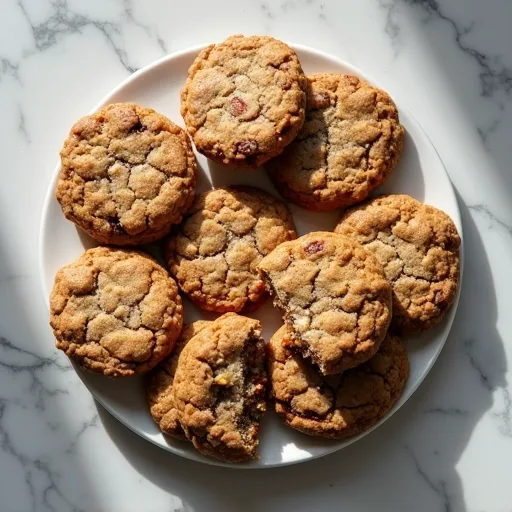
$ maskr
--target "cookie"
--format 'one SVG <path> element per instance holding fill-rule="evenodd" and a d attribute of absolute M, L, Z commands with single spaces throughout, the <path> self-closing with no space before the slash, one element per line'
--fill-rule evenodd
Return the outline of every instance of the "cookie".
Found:
<path fill-rule="evenodd" d="M 265 409 L 266 376 L 265 367 L 265 347 L 261 335 L 260 322 L 228 312 L 205 327 L 186 344 L 179 358 L 174 380 L 174 398 L 181 425 L 186 435 L 200 453 L 228 462 L 238 462 L 257 459 L 259 420 Z"/>
<path fill-rule="evenodd" d="M 350 236 L 361 243 L 379 259 L 393 288 L 393 314 L 392 327 L 395 332 L 408 333 L 421 331 L 439 322 L 453 303 L 457 293 L 459 277 L 459 256 L 460 238 L 453 222 L 447 214 L 431 206 L 426 205 L 407 195 L 386 195 L 374 199 L 347 211 L 336 228 L 336 232 Z"/>
<path fill-rule="evenodd" d="M 170 271 L 176 278 L 182 291 L 190 297 L 199 308 L 218 312 L 239 311 L 256 308 L 265 299 L 265 288 L 256 268 L 260 260 L 282 242 L 297 238 L 290 212 L 283 203 L 263 191 L 248 186 L 211 190 L 198 196 L 185 219 L 167 243 L 166 257 Z"/>
<path fill-rule="evenodd" d="M 196 162 L 187 133 L 168 119 L 151 109 L 128 103 L 107 105 L 94 114 L 82 118 L 73 126 L 61 152 L 61 169 L 56 191 L 56 196 L 66 217 L 100 243 L 119 245 L 134 245 L 153 242 L 169 232 L 171 225 L 179 223 L 193 200 L 196 180 Z"/>
<path fill-rule="evenodd" d="M 269 290 L 274 297 L 274 303 L 285 312 L 285 322 L 291 329 L 290 347 L 313 361 L 324 375 L 337 373 L 363 363 L 375 354 L 388 329 L 392 312 L 391 287 L 385 276 L 381 265 L 374 256 L 355 241 L 338 234 L 323 232 L 312 232 L 294 241 L 283 243 L 261 261 L 259 268 Z"/>
<path fill-rule="evenodd" d="M 185 326 L 182 331 L 172 355 L 163 361 L 147 374 L 145 381 L 146 392 L 150 408 L 150 413 L 162 432 L 178 439 L 186 440 L 186 436 L 182 429 L 178 419 L 178 412 L 175 406 L 173 392 L 173 387 L 174 377 L 180 355 L 185 345 L 198 333 L 211 323 L 207 321 L 197 321 Z"/>
<path fill-rule="evenodd" d="M 293 143 L 288 146 L 283 154 L 269 162 L 267 169 L 271 178 L 282 195 L 302 207 L 313 210 L 330 210 L 358 203 L 366 198 L 370 192 L 386 180 L 398 162 L 403 147 L 404 129 L 400 124 L 397 109 L 391 98 L 383 91 L 354 76 L 335 73 L 318 73 L 308 78 L 308 88 L 306 118 L 303 128 Z"/>
<path fill-rule="evenodd" d="M 306 99 L 306 80 L 296 53 L 285 44 L 271 37 L 235 35 L 221 43 L 210 45 L 200 53 L 189 70 L 188 78 L 181 95 L 181 112 L 187 128 L 198 150 L 207 157 L 225 164 L 258 167 L 281 152 L 296 136 L 304 122 Z"/>
<path fill-rule="evenodd" d="M 283 418 L 287 425 L 308 435 L 337 439 L 354 436 L 370 428 L 386 415 L 402 394 L 409 375 L 409 364 L 406 350 L 398 338 L 387 334 L 376 354 L 368 361 L 339 375 L 322 376 L 315 367 L 286 348 L 290 334 L 287 327 L 283 325 L 270 340 L 268 354 L 269 375 L 276 412 Z"/>
<path fill-rule="evenodd" d="M 148 255 L 138 251 L 101 247 L 88 250 L 73 263 L 64 267 L 57 272 L 50 300 L 50 323 L 56 339 L 56 346 L 70 358 L 86 369 L 112 377 L 123 377 L 147 372 L 171 352 L 182 328 L 183 311 L 177 285 L 164 269 Z"/>

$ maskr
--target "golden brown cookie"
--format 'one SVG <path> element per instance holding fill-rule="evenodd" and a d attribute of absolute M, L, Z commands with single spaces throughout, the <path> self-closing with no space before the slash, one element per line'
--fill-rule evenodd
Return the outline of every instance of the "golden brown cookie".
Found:
<path fill-rule="evenodd" d="M 324 375 L 334 374 L 355 366 L 367 360 L 375 354 L 388 329 L 392 311 L 391 287 L 385 276 L 381 265 L 373 255 L 352 239 L 337 234 L 325 232 L 312 232 L 294 241 L 283 243 L 261 261 L 259 268 L 276 305 L 285 312 L 285 323 L 291 327 L 292 333 L 290 344 L 305 357 L 310 357 Z"/>
<path fill-rule="evenodd" d="M 260 166 L 269 159 L 278 154 L 295 138 L 304 121 L 306 98 L 306 80 L 295 52 L 282 42 L 268 36 L 249 36 L 236 35 L 228 38 L 224 42 L 212 45 L 201 51 L 189 70 L 188 79 L 181 93 L 181 112 L 188 130 L 198 150 L 207 157 L 229 165 Z"/>
<path fill-rule="evenodd" d="M 178 419 L 178 412 L 175 406 L 173 392 L 173 386 L 174 378 L 180 354 L 187 343 L 198 333 L 211 323 L 208 321 L 197 321 L 185 326 L 182 331 L 172 355 L 160 363 L 146 375 L 145 383 L 147 396 L 150 408 L 150 413 L 162 432 L 178 439 L 187 439 Z"/>
<path fill-rule="evenodd" d="M 187 133 L 168 119 L 151 109 L 128 103 L 107 105 L 94 114 L 82 118 L 73 126 L 61 152 L 61 170 L 56 191 L 56 196 L 66 217 L 101 243 L 120 245 L 133 245 L 149 243 L 162 237 L 169 232 L 171 225 L 179 223 L 194 198 L 196 175 L 196 162 Z"/>
<path fill-rule="evenodd" d="M 431 206 L 426 205 L 406 195 L 389 195 L 376 198 L 347 211 L 336 228 L 336 232 L 350 236 L 361 243 L 379 259 L 393 288 L 393 313 L 392 328 L 397 332 L 407 333 L 421 331 L 439 322 L 453 303 L 458 289 L 459 273 L 459 256 L 460 238 L 453 222 L 447 214 Z"/>
<path fill-rule="evenodd" d="M 308 91 L 305 123 L 294 142 L 287 147 L 283 154 L 268 163 L 267 169 L 276 186 L 283 196 L 303 207 L 313 210 L 329 210 L 357 203 L 365 199 L 371 191 L 386 180 L 397 163 L 403 148 L 404 129 L 400 124 L 396 106 L 387 93 L 354 76 L 335 73 L 318 73 L 308 78 Z"/>
<path fill-rule="evenodd" d="M 205 327 L 186 344 L 180 356 L 174 379 L 174 398 L 181 425 L 186 435 L 200 453 L 228 462 L 238 462 L 257 459 L 259 420 L 265 409 L 266 376 L 265 365 L 265 347 L 261 335 L 260 322 L 232 313 L 227 313 Z"/>
<path fill-rule="evenodd" d="M 182 328 L 183 310 L 176 283 L 154 259 L 142 252 L 104 247 L 98 247 L 88 250 L 73 263 L 64 267 L 57 272 L 50 300 L 50 323 L 56 339 L 56 346 L 84 368 L 111 377 L 123 377 L 147 372 L 171 352 Z"/>
<path fill-rule="evenodd" d="M 287 425 L 309 435 L 337 439 L 354 436 L 370 428 L 386 415 L 402 394 L 409 375 L 409 364 L 406 350 L 398 338 L 387 335 L 376 354 L 368 361 L 339 375 L 324 376 L 311 364 L 286 348 L 290 334 L 289 327 L 283 326 L 274 334 L 269 343 L 268 358 L 269 374 L 276 412 L 284 419 Z"/>
<path fill-rule="evenodd" d="M 181 289 L 202 309 L 219 312 L 238 311 L 258 307 L 265 297 L 265 288 L 256 268 L 260 260 L 282 242 L 296 238 L 292 217 L 287 207 L 280 201 L 260 190 L 248 186 L 211 190 L 198 196 L 182 224 L 168 241 L 166 254 L 170 271 L 176 278 Z"/>

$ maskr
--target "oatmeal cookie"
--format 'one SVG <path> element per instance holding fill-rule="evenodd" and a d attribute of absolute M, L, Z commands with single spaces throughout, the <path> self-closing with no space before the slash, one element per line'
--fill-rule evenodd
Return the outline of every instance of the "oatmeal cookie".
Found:
<path fill-rule="evenodd" d="M 179 223 L 194 198 L 196 175 L 196 161 L 186 132 L 166 118 L 151 109 L 128 103 L 108 105 L 94 114 L 82 118 L 73 126 L 61 152 L 61 170 L 56 191 L 56 196 L 66 217 L 99 242 L 116 245 L 134 245 L 153 242 L 169 232 L 171 225 Z"/>
<path fill-rule="evenodd" d="M 285 323 L 290 326 L 292 334 L 289 341 L 294 350 L 311 359 L 324 375 L 337 373 L 362 363 L 375 354 L 388 329 L 392 311 L 391 287 L 385 276 L 381 265 L 374 256 L 355 241 L 342 235 L 325 232 L 312 232 L 294 241 L 283 243 L 261 261 L 258 267 L 276 305 L 285 312 Z"/>
<path fill-rule="evenodd" d="M 210 45 L 200 53 L 189 70 L 188 78 L 181 95 L 181 112 L 188 130 L 198 150 L 207 157 L 229 165 L 260 166 L 269 159 L 279 154 L 296 136 L 304 122 L 306 98 L 306 80 L 295 52 L 282 42 L 267 36 L 249 36 L 235 35 L 219 44 Z"/>
<path fill-rule="evenodd" d="M 315 367 L 286 348 L 290 334 L 288 326 L 282 326 L 270 340 L 268 354 L 269 375 L 276 411 L 285 421 L 287 425 L 309 435 L 337 439 L 354 436 L 370 428 L 386 415 L 402 394 L 409 375 L 409 363 L 405 348 L 397 337 L 386 335 L 377 353 L 368 361 L 339 375 L 322 376 Z"/>
<path fill-rule="evenodd" d="M 166 255 L 170 271 L 176 278 L 181 289 L 202 309 L 219 312 L 239 312 L 244 309 L 255 309 L 265 298 L 265 286 L 259 275 L 256 267 L 260 260 L 282 242 L 296 238 L 292 217 L 287 207 L 281 202 L 263 191 L 248 186 L 211 190 L 198 196 L 182 224 L 168 241 Z"/>
<path fill-rule="evenodd" d="M 175 406 L 174 399 L 172 391 L 173 387 L 174 378 L 180 354 L 187 343 L 197 334 L 212 322 L 207 321 L 197 321 L 185 326 L 184 327 L 172 355 L 163 361 L 147 374 L 145 380 L 146 392 L 150 408 L 150 413 L 162 432 L 178 439 L 187 439 L 178 419 L 178 412 Z"/>
<path fill-rule="evenodd" d="M 265 346 L 261 336 L 260 322 L 232 313 L 227 313 L 209 324 L 187 343 L 180 356 L 174 379 L 174 398 L 181 425 L 186 435 L 200 453 L 229 462 L 239 462 L 258 458 L 257 452 L 260 415 L 265 411 L 266 376 L 265 367 Z"/>
<path fill-rule="evenodd" d="M 86 369 L 112 377 L 123 377 L 147 372 L 171 352 L 182 328 L 183 310 L 176 283 L 160 265 L 148 255 L 138 251 L 98 247 L 87 251 L 73 263 L 64 267 L 57 272 L 50 300 L 50 323 L 56 339 L 56 346 Z"/>
<path fill-rule="evenodd" d="M 407 333 L 422 331 L 439 322 L 453 303 L 457 293 L 459 277 L 459 256 L 460 238 L 453 222 L 449 216 L 442 211 L 422 203 L 407 195 L 386 195 L 374 199 L 347 211 L 336 228 L 336 232 L 349 236 L 360 242 L 379 259 L 393 288 L 393 314 L 392 327 L 396 332 Z"/>
<path fill-rule="evenodd" d="M 372 190 L 386 180 L 397 163 L 403 148 L 404 130 L 400 124 L 397 109 L 391 98 L 383 91 L 354 76 L 335 73 L 319 73 L 308 78 L 308 89 L 306 119 L 303 128 L 293 143 L 278 157 L 269 162 L 267 169 L 276 186 L 283 196 L 303 207 L 313 210 L 329 210 L 357 203 L 365 199 Z"/>

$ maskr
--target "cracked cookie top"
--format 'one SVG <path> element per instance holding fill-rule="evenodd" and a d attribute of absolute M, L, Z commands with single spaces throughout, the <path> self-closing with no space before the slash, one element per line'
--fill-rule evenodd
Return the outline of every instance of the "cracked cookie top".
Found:
<path fill-rule="evenodd" d="M 261 166 L 264 162 L 278 154 L 295 138 L 304 121 L 306 98 L 306 80 L 295 52 L 282 42 L 267 36 L 249 36 L 235 35 L 218 44 L 214 44 L 201 51 L 189 70 L 188 79 L 181 93 L 181 111 L 188 130 L 198 150 L 208 157 L 229 165 Z"/>
<path fill-rule="evenodd" d="M 393 312 L 392 329 L 404 333 L 421 331 L 440 321 L 445 313 L 453 303 L 457 292 L 459 276 L 459 256 L 460 238 L 453 222 L 449 216 L 442 211 L 422 203 L 407 195 L 386 195 L 374 199 L 347 211 L 336 228 L 336 232 L 350 236 L 361 243 L 379 259 L 393 288 Z"/>
<path fill-rule="evenodd" d="M 179 422 L 178 412 L 175 406 L 173 391 L 173 387 L 174 377 L 178 363 L 179 357 L 184 347 L 194 336 L 211 323 L 208 321 L 197 321 L 185 326 L 182 331 L 172 355 L 160 363 L 146 375 L 145 383 L 147 396 L 150 408 L 150 413 L 162 432 L 179 439 L 186 439 L 185 434 Z"/>
<path fill-rule="evenodd" d="M 409 363 L 405 348 L 397 337 L 386 335 L 376 354 L 368 361 L 339 375 L 322 376 L 315 367 L 286 348 L 290 335 L 288 328 L 284 326 L 274 334 L 269 343 L 268 358 L 269 374 L 276 411 L 290 427 L 310 435 L 331 438 L 343 438 L 356 435 L 366 430 L 378 422 L 392 407 L 401 395 L 409 375 Z"/>
<path fill-rule="evenodd" d="M 291 327 L 290 347 L 313 360 L 323 374 L 334 374 L 362 363 L 374 355 L 386 333 L 391 319 L 392 304 L 391 287 L 378 260 L 355 241 L 342 235 L 326 232 L 312 232 L 296 240 L 282 244 L 260 262 L 259 268 L 276 305 L 285 312 L 285 323 Z"/>
<path fill-rule="evenodd" d="M 82 118 L 73 126 L 61 152 L 61 170 L 56 191 L 56 196 L 66 217 L 101 243 L 120 245 L 133 245 L 152 242 L 168 233 L 172 224 L 179 223 L 194 197 L 196 174 L 196 161 L 186 132 L 166 118 L 151 109 L 128 103 L 107 105 L 94 114 Z"/>
<path fill-rule="evenodd" d="M 171 352 L 182 328 L 183 310 L 176 283 L 156 261 L 142 252 L 104 247 L 98 247 L 86 251 L 77 261 L 64 267 L 57 272 L 50 300 L 50 323 L 56 339 L 56 346 L 86 369 L 113 377 L 124 377 L 147 372 Z"/>
<path fill-rule="evenodd" d="M 257 458 L 259 420 L 266 407 L 265 400 L 266 389 L 265 346 L 261 337 L 261 326 L 259 321 L 228 312 L 205 327 L 186 344 L 179 358 L 174 380 L 174 398 L 181 425 L 186 435 L 200 453 L 229 462 L 239 462 Z"/>
<path fill-rule="evenodd" d="M 365 199 L 372 190 L 386 180 L 397 163 L 403 147 L 404 129 L 400 124 L 397 109 L 391 98 L 383 91 L 354 76 L 335 73 L 318 73 L 308 78 L 306 118 L 304 125 L 294 142 L 278 157 L 269 162 L 267 169 L 276 186 L 283 196 L 303 207 L 313 210 L 329 210 L 357 203 Z"/>
<path fill-rule="evenodd" d="M 265 294 L 265 287 L 256 268 L 261 259 L 281 243 L 297 237 L 290 211 L 282 202 L 261 190 L 250 187 L 234 187 L 212 190 L 198 195 L 184 221 L 170 238 L 167 245 L 167 259 L 170 271 L 176 278 L 181 289 L 200 307 L 207 310 L 221 312 L 233 311 L 239 312 L 245 308 L 253 309 L 261 303 Z"/>

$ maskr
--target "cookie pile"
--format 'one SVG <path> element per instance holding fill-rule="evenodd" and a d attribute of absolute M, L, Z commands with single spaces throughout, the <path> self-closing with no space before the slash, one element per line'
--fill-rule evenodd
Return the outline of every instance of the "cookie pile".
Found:
<path fill-rule="evenodd" d="M 259 424 L 268 399 L 288 426 L 310 435 L 338 439 L 358 434 L 378 422 L 400 398 L 409 374 L 407 351 L 396 335 L 418 332 L 439 323 L 453 302 L 458 288 L 460 240 L 453 222 L 444 212 L 402 194 L 368 198 L 371 192 L 388 178 L 401 155 L 404 134 L 394 102 L 383 91 L 354 76 L 329 72 L 305 77 L 296 53 L 281 41 L 261 36 L 234 36 L 199 53 L 180 96 L 186 131 L 155 111 L 130 103 L 109 105 L 75 123 L 61 151 L 62 164 L 56 194 L 65 216 L 101 244 L 57 272 L 50 302 L 50 321 L 58 347 L 83 368 L 117 378 L 144 374 L 150 412 L 163 434 L 191 442 L 200 453 L 233 463 L 257 458 Z M 344 209 L 335 232 L 312 232 L 298 238 L 287 204 L 268 193 L 249 187 L 226 187 L 195 195 L 196 163 L 189 136 L 200 153 L 227 166 L 265 167 L 282 197 L 310 210 Z M 265 346 L 259 321 L 240 315 L 258 308 L 270 294 L 283 315 L 283 325 Z M 215 319 L 183 325 L 183 307 L 178 289 L 203 310 L 223 314 Z M 167 270 L 143 251 L 131 247 L 161 240 Z"/>

